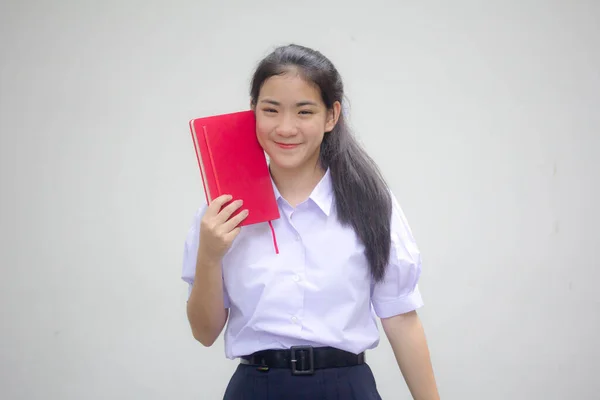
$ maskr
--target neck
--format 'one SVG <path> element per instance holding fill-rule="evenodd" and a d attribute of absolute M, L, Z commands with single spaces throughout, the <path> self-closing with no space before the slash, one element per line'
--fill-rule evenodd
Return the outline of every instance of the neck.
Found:
<path fill-rule="evenodd" d="M 307 199 L 325 174 L 325 170 L 321 166 L 318 161 L 316 165 L 297 169 L 290 169 L 280 168 L 273 164 L 269 166 L 272 177 L 282 197 L 293 207 L 295 207 Z"/>

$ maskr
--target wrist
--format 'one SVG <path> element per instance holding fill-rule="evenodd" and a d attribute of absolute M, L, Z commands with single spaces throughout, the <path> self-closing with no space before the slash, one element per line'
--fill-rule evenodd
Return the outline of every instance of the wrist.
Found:
<path fill-rule="evenodd" d="M 206 251 L 204 249 L 200 248 L 197 255 L 197 261 L 196 265 L 197 269 L 201 268 L 202 269 L 207 269 L 211 270 L 216 269 L 220 269 L 221 265 L 222 257 L 219 256 Z"/>

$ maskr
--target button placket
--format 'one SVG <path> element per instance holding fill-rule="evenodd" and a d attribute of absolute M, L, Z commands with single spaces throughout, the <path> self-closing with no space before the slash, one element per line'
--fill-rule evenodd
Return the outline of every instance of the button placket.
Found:
<path fill-rule="evenodd" d="M 302 226 L 302 221 L 298 219 L 303 217 L 297 213 L 302 212 L 297 209 L 293 209 L 287 214 L 289 225 L 293 231 L 292 236 L 294 259 L 296 262 L 290 265 L 289 274 L 289 282 L 293 285 L 296 295 L 290 296 L 290 314 L 289 318 L 290 324 L 298 328 L 295 329 L 302 329 L 302 321 L 304 298 L 305 294 L 301 276 L 305 269 L 305 251 L 302 245 L 302 238 L 298 226 Z"/>

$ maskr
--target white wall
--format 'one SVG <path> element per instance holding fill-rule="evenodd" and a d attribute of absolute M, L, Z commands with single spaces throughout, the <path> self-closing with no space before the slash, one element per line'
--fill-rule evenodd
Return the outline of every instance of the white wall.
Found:
<path fill-rule="evenodd" d="M 221 341 L 208 350 L 192 340 L 185 314 L 186 286 L 179 278 L 183 241 L 191 218 L 203 195 L 187 123 L 190 118 L 248 107 L 248 82 L 256 62 L 276 45 L 295 41 L 321 50 L 337 64 L 346 82 L 354 127 L 391 182 L 423 251 L 425 264 L 421 287 L 427 305 L 422 311 L 442 399 L 597 399 L 599 395 L 600 303 L 594 289 L 600 279 L 599 245 L 600 205 L 600 3 L 596 1 L 377 1 L 363 2 L 181 1 L 81 1 L 41 2 L 12 0 L 0 4 L 0 219 L 1 223 L 0 316 L 0 399 L 218 399 L 236 363 L 225 360 Z M 409 397 L 386 340 L 369 356 L 384 399 Z"/>

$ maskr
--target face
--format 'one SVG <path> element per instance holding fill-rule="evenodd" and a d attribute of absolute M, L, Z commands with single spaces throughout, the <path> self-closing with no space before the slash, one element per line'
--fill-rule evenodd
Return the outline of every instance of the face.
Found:
<path fill-rule="evenodd" d="M 258 141 L 269 157 L 271 164 L 283 169 L 294 170 L 315 167 L 318 161 L 320 146 L 325 134 L 333 129 L 339 117 L 340 104 L 336 103 L 332 110 L 328 110 L 322 100 L 319 88 L 308 83 L 296 73 L 289 73 L 271 77 L 264 82 L 255 105 Z"/>

